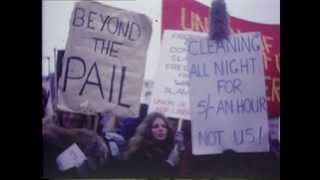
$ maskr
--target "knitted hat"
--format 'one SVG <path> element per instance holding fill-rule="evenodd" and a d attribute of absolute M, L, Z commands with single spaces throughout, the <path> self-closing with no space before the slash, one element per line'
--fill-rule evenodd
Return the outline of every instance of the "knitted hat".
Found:
<path fill-rule="evenodd" d="M 226 6 L 224 0 L 213 0 L 210 11 L 210 18 L 209 35 L 209 39 L 211 40 L 220 41 L 224 39 L 228 39 L 229 33 L 230 35 L 229 22 L 229 17 Z"/>

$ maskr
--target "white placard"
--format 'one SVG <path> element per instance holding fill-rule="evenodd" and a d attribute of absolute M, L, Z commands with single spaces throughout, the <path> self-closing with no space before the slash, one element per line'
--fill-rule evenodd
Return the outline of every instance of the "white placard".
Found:
<path fill-rule="evenodd" d="M 208 38 L 194 34 L 192 39 L 188 40 L 185 47 L 188 53 L 187 56 L 190 85 L 190 95 L 192 135 L 192 152 L 196 155 L 213 154 L 222 153 L 224 150 L 231 149 L 237 152 L 260 152 L 269 151 L 269 131 L 267 115 L 267 106 L 262 51 L 261 34 L 256 32 L 230 35 L 229 40 L 225 40 L 219 43 L 212 41 L 208 41 Z M 180 35 L 192 35 L 192 32 L 186 33 L 181 31 Z"/>
<path fill-rule="evenodd" d="M 92 114 L 112 111 L 116 116 L 137 117 L 139 113 L 141 92 L 142 88 L 146 61 L 146 53 L 151 36 L 152 31 L 151 20 L 144 15 L 101 4 L 97 2 L 89 1 L 81 1 L 76 3 L 70 20 L 70 29 L 65 54 L 63 58 L 63 64 L 62 75 L 59 82 L 59 103 L 58 108 L 67 111 L 88 114 Z"/>
<path fill-rule="evenodd" d="M 189 92 L 189 87 L 190 85 L 188 75 L 187 62 L 186 58 L 187 54 L 186 46 L 185 44 L 187 39 L 190 38 L 188 33 L 183 34 L 179 33 L 182 31 L 176 31 L 166 30 L 163 35 L 159 64 L 158 65 L 157 72 L 155 76 L 154 85 L 151 99 L 148 110 L 149 113 L 154 111 L 162 113 L 169 117 L 174 117 L 176 118 L 190 120 L 191 112 L 190 113 Z M 194 33 L 204 37 L 204 33 Z"/>
<path fill-rule="evenodd" d="M 86 160 L 86 156 L 84 154 L 77 145 L 77 144 L 74 143 L 58 156 L 56 160 L 58 167 L 61 171 L 64 171 L 74 167 L 78 167 Z"/>

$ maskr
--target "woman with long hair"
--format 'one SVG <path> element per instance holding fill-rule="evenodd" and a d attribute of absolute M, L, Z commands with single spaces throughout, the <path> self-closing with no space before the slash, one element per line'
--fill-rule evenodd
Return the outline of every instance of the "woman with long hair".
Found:
<path fill-rule="evenodd" d="M 128 167 L 129 176 L 174 176 L 177 172 L 177 165 L 179 161 L 179 152 L 175 145 L 175 138 L 174 133 L 166 117 L 159 113 L 155 112 L 148 115 L 141 123 L 137 128 L 135 133 L 129 141 L 128 150 L 124 154 L 125 159 L 129 160 Z"/>

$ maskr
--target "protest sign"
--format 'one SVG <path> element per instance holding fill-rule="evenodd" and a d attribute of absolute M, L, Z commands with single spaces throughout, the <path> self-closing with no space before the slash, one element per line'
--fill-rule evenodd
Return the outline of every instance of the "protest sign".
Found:
<path fill-rule="evenodd" d="M 262 49 L 261 34 L 257 32 L 230 35 L 229 39 L 221 42 L 212 41 L 207 38 L 191 32 L 186 32 L 180 31 L 180 35 L 193 37 L 186 41 L 187 58 L 190 84 L 190 98 L 192 133 L 192 151 L 194 155 L 213 154 L 222 153 L 224 150 L 231 149 L 237 152 L 263 152 L 269 150 L 269 136 L 267 112 L 267 105 L 264 76 Z"/>
<path fill-rule="evenodd" d="M 61 78 L 59 79 L 58 108 L 67 111 L 88 114 L 92 114 L 112 111 L 116 116 L 137 117 L 139 112 L 141 92 L 142 88 L 146 61 L 146 53 L 152 32 L 151 21 L 144 15 L 112 7 L 91 1 L 82 1 L 75 4 L 70 21 L 70 28 L 65 53 L 63 57 Z"/>
<path fill-rule="evenodd" d="M 267 95 L 268 111 L 269 118 L 272 118 L 280 116 L 280 24 L 269 24 L 254 22 L 239 18 L 234 16 L 230 16 L 230 26 L 232 33 L 251 32 L 261 32 L 262 36 L 263 50 L 263 59 L 265 75 L 266 91 Z M 166 30 L 178 30 L 200 32 L 209 32 L 209 7 L 201 3 L 194 0 L 162 0 L 162 33 Z"/>
<path fill-rule="evenodd" d="M 158 65 L 157 72 L 155 78 L 155 82 L 152 95 L 151 100 L 148 111 L 150 112 L 155 111 L 160 112 L 164 114 L 169 117 L 172 117 L 190 120 L 190 116 L 189 89 L 189 83 L 186 54 L 187 54 L 185 43 L 188 33 L 185 37 L 184 34 L 172 32 L 168 30 L 163 36 L 162 45 L 160 56 L 160 60 Z"/>

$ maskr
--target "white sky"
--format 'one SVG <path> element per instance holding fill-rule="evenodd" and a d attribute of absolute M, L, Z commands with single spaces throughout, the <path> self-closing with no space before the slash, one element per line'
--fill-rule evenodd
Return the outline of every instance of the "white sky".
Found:
<path fill-rule="evenodd" d="M 77 0 L 43 0 L 42 7 L 42 14 L 43 58 L 50 57 L 50 72 L 54 71 L 53 61 L 54 57 L 53 48 L 64 49 L 66 43 L 69 27 L 69 21 L 74 4 Z M 148 16 L 153 20 L 153 31 L 147 55 L 147 62 L 146 66 L 145 79 L 153 79 L 158 60 L 160 49 L 161 12 L 162 6 L 161 0 L 105 0 L 100 2 L 109 5 L 121 8 L 146 14 Z M 240 18 L 245 20 L 267 24 L 280 24 L 280 0 L 225 0 L 229 14 L 232 16 Z M 210 8 L 212 0 L 195 0 L 209 6 Z M 48 74 L 48 63 L 43 63 L 43 74 Z M 49 61 L 42 61 L 47 62 Z"/>

